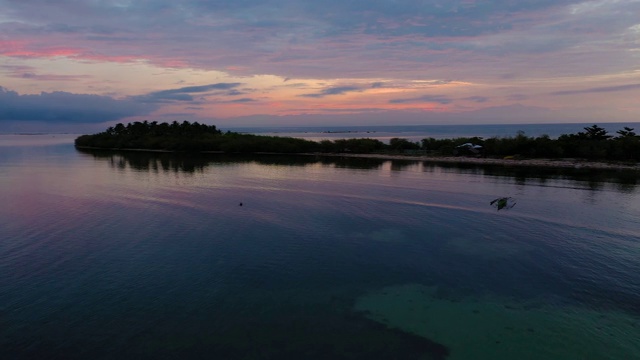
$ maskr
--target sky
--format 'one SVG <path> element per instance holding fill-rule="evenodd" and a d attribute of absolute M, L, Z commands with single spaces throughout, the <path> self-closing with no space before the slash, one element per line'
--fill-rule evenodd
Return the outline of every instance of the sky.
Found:
<path fill-rule="evenodd" d="M 196 121 L 226 128 L 249 126 L 280 126 L 547 123 L 573 123 L 640 122 L 640 0 L 567 1 L 563 0 L 226 0 L 14 0 L 0 0 L 0 131 L 100 131 L 113 124 L 137 121 Z"/>

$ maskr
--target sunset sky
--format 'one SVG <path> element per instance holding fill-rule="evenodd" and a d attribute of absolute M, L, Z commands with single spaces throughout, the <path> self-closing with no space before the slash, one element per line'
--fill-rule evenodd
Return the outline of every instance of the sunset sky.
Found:
<path fill-rule="evenodd" d="M 112 0 L 0 0 L 0 131 L 90 129 L 101 130 L 116 122 L 189 120 L 226 127 L 255 126 L 454 124 L 640 121 L 640 0 L 567 1 L 563 0 L 406 0 L 402 1 L 326 0 L 232 0 L 222 1 Z"/>

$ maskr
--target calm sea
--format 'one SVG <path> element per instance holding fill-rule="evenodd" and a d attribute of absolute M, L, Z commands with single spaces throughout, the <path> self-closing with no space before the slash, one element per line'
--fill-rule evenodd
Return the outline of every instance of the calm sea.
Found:
<path fill-rule="evenodd" d="M 640 359 L 640 190 L 637 173 L 513 169 L 506 167 L 443 167 L 420 162 L 284 156 L 210 156 L 76 151 L 70 135 L 1 135 L 0 144 L 0 359 L 369 359 Z M 498 210 L 489 203 L 499 197 L 512 197 L 513 208 Z"/>
<path fill-rule="evenodd" d="M 563 134 L 575 134 L 594 124 L 588 123 L 573 123 L 571 124 L 512 124 L 490 125 L 424 125 L 402 126 L 351 126 L 317 127 L 274 127 L 230 128 L 225 130 L 264 135 L 297 137 L 315 141 L 348 138 L 371 138 L 386 142 L 395 137 L 407 139 L 414 142 L 431 137 L 438 139 L 464 137 L 480 137 L 484 138 L 497 137 L 514 137 L 521 131 L 527 136 L 535 137 L 545 135 L 555 138 Z M 625 127 L 633 128 L 640 133 L 640 123 L 607 123 L 599 125 L 607 130 L 610 135 L 616 135 L 616 131 L 621 130 Z"/>

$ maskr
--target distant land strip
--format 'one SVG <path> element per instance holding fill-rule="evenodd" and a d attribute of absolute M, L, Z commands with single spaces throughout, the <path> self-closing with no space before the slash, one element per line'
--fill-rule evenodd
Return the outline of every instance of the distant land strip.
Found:
<path fill-rule="evenodd" d="M 632 128 L 624 127 L 613 135 L 598 125 L 591 126 L 576 134 L 563 134 L 555 140 L 546 135 L 530 137 L 521 132 L 511 137 L 462 137 L 450 139 L 425 138 L 418 142 L 413 142 L 403 138 L 391 138 L 387 144 L 372 138 L 357 138 L 315 141 L 298 138 L 243 134 L 228 131 L 224 133 L 212 125 L 185 122 L 161 123 L 144 121 L 117 125 L 97 134 L 80 136 L 75 139 L 75 146 L 80 149 L 128 151 L 248 154 L 278 154 L 353 157 L 466 164 L 565 168 L 640 170 L 640 137 Z"/>

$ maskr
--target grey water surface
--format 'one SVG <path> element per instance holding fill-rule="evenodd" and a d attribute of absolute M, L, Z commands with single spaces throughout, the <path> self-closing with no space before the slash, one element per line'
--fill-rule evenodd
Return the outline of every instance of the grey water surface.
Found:
<path fill-rule="evenodd" d="M 640 359 L 640 189 L 636 173 L 463 166 L 436 166 L 429 163 L 331 157 L 193 155 L 179 154 L 89 152 L 74 149 L 71 135 L 1 135 L 0 144 L 0 357 L 8 359 L 529 359 L 544 358 L 585 359 Z M 517 202 L 512 209 L 497 211 L 489 202 L 507 195 Z"/>

